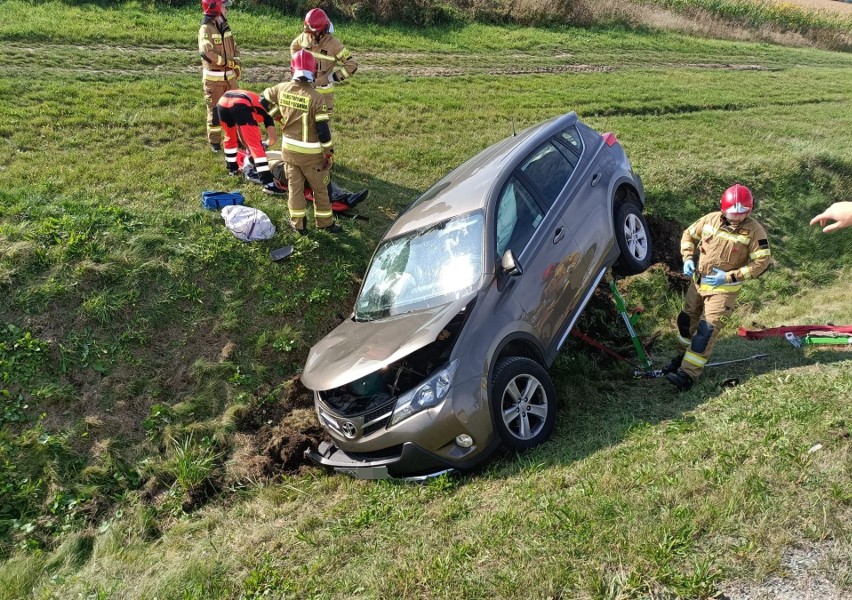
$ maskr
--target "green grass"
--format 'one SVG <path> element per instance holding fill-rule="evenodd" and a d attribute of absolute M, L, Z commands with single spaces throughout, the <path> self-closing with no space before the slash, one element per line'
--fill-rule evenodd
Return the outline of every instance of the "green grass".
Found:
<path fill-rule="evenodd" d="M 662 381 L 634 381 L 625 367 L 605 363 L 579 342 L 571 341 L 553 369 L 563 406 L 553 441 L 527 455 L 500 458 L 475 475 L 414 486 L 353 481 L 311 469 L 266 484 L 236 470 L 264 452 L 272 429 L 283 420 L 314 420 L 295 381 L 310 347 L 348 313 L 371 252 L 398 209 L 467 157 L 518 129 L 572 109 L 596 129 L 616 132 L 646 186 L 649 212 L 676 229 L 714 208 L 723 189 L 737 180 L 754 189 L 778 265 L 744 290 L 733 326 L 852 321 L 847 295 L 852 235 L 825 235 L 807 225 L 810 217 L 852 190 L 852 108 L 849 54 L 640 31 L 463 26 L 419 30 L 347 23 L 344 40 L 362 61 L 361 71 L 337 94 L 337 179 L 352 190 L 368 184 L 372 197 L 358 209 L 372 220 L 345 224 L 347 235 L 298 238 L 283 227 L 271 241 L 244 245 L 224 229 L 220 216 L 200 209 L 201 190 L 241 188 L 249 203 L 284 224 L 285 203 L 225 177 L 222 159 L 206 150 L 202 96 L 193 46 L 198 21 L 193 10 L 82 7 L 6 0 L 0 30 L 14 65 L 0 76 L 0 126 L 3 188 L 0 193 L 0 528 L 0 598 L 96 597 L 137 598 L 286 597 L 708 597 L 737 580 L 756 581 L 781 572 L 780 552 L 804 540 L 831 547 L 824 574 L 848 591 L 850 533 L 849 352 L 828 349 L 797 351 L 780 341 L 746 342 L 728 333 L 713 356 L 721 360 L 769 352 L 770 360 L 711 370 L 691 393 L 675 396 Z M 283 75 L 289 34 L 299 23 L 271 13 L 235 11 L 232 23 L 245 54 L 247 86 L 259 91 Z M 658 266 L 627 284 L 628 301 L 646 306 L 639 333 L 660 336 L 650 350 L 659 365 L 667 360 L 681 299 Z M 592 313 L 586 317 L 629 353 L 629 340 Z M 270 248 L 295 244 L 295 255 L 280 265 L 267 260 Z M 724 391 L 718 384 L 733 376 L 742 384 Z"/>

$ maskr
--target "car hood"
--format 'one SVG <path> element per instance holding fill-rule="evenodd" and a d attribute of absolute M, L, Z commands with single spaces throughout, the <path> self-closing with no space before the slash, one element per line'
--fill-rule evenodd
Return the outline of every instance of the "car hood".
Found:
<path fill-rule="evenodd" d="M 357 322 L 349 318 L 311 348 L 301 378 L 303 384 L 311 390 L 322 391 L 336 388 L 360 379 L 406 356 L 436 340 L 438 335 L 451 320 L 475 296 L 474 291 L 467 296 L 442 306 L 367 322 Z"/>

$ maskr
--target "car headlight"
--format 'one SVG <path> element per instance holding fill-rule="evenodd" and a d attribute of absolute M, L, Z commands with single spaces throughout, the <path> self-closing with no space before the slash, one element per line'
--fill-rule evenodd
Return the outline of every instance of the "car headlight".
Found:
<path fill-rule="evenodd" d="M 419 385 L 398 398 L 391 418 L 390 425 L 395 424 L 424 409 L 437 405 L 447 394 L 452 384 L 452 380 L 458 365 L 458 359 L 455 359 L 442 369 L 432 375 Z"/>

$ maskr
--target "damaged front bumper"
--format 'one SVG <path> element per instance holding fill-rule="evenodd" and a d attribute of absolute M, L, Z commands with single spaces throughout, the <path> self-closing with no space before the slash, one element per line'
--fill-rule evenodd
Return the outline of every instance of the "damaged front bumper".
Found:
<path fill-rule="evenodd" d="M 454 472 L 457 470 L 437 456 L 424 450 L 415 444 L 408 442 L 382 453 L 382 456 L 370 456 L 346 453 L 330 442 L 325 441 L 315 450 L 310 448 L 305 451 L 305 457 L 317 464 L 335 472 L 349 475 L 358 479 L 401 479 L 411 481 L 423 480 Z"/>

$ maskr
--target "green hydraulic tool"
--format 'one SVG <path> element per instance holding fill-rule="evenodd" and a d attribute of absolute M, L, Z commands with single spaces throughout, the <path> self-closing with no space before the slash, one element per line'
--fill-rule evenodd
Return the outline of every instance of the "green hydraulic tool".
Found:
<path fill-rule="evenodd" d="M 618 310 L 626 326 L 639 359 L 639 366 L 645 373 L 657 375 L 652 370 L 652 362 L 649 358 L 634 328 L 635 323 L 638 318 L 638 314 L 631 317 L 628 313 L 625 303 L 617 288 L 615 281 L 609 269 L 606 273 L 606 279 L 609 285 L 615 301 Z"/>

